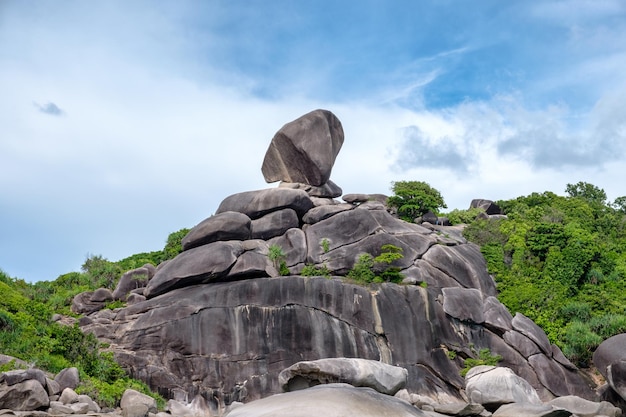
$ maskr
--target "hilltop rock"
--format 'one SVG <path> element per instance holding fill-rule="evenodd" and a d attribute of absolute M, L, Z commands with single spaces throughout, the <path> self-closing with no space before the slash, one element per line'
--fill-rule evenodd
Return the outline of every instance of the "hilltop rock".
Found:
<path fill-rule="evenodd" d="M 334 114 L 326 110 L 315 110 L 283 126 L 275 135 L 270 144 L 263 161 L 262 170 L 266 182 L 270 183 L 279 181 L 308 184 L 314 186 L 322 186 L 328 182 L 336 158 L 342 146 L 344 139 L 344 132 L 341 124 Z"/>

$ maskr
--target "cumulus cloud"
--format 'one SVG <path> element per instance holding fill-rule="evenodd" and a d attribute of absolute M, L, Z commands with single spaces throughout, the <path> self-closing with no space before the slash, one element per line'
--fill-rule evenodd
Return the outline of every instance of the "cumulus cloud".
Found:
<path fill-rule="evenodd" d="M 53 102 L 49 102 L 44 105 L 42 105 L 36 102 L 33 102 L 34 106 L 41 112 L 52 116 L 61 116 L 65 114 L 65 112 Z"/>

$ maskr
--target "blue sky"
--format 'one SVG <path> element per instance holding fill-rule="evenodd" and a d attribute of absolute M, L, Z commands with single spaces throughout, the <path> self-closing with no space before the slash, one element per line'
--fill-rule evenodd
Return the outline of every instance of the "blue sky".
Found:
<path fill-rule="evenodd" d="M 10 275 L 30 281 L 51 280 L 64 273 L 78 270 L 90 253 L 115 260 L 140 252 L 162 249 L 169 233 L 194 225 L 213 214 L 222 199 L 233 193 L 276 186 L 265 183 L 259 168 L 271 137 L 283 124 L 319 107 L 333 111 L 343 123 L 346 138 L 331 177 L 346 193 L 389 193 L 391 180 L 424 180 L 441 191 L 450 209 L 467 208 L 472 198 L 505 199 L 547 190 L 563 195 L 566 184 L 585 180 L 606 190 L 610 200 L 625 195 L 626 141 L 626 3 L 620 0 L 520 1 L 245 1 L 34 1 L 0 0 L 0 268 Z"/>

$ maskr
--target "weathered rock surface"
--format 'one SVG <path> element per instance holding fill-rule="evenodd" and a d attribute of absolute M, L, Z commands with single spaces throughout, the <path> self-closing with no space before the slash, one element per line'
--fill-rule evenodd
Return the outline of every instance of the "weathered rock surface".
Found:
<path fill-rule="evenodd" d="M 394 397 L 382 394 L 370 388 L 358 388 L 345 384 L 328 384 L 302 390 L 275 395 L 237 407 L 226 415 L 230 417 L 338 417 L 350 416 L 373 417 L 387 416 L 402 417 L 426 416 L 426 414 L 407 403 Z"/>
<path fill-rule="evenodd" d="M 145 287 L 150 279 L 153 277 L 156 272 L 154 266 L 147 264 L 142 267 L 131 270 L 123 274 L 117 284 L 112 296 L 116 300 L 125 300 L 132 290 Z M 97 301 L 93 298 L 92 296 L 92 301 Z"/>
<path fill-rule="evenodd" d="M 238 212 L 226 211 L 207 218 L 191 229 L 188 233 L 182 240 L 183 251 L 218 241 L 239 240 L 246 240 L 251 238 L 251 219 L 244 214 Z"/>
<path fill-rule="evenodd" d="M 368 387 L 384 394 L 393 395 L 406 385 L 408 373 L 406 369 L 390 365 L 377 361 L 353 358 L 329 358 L 313 361 L 307 361 L 299 362 L 282 371 L 279 375 L 279 383 L 285 391 L 292 391 L 307 388 L 321 384 L 336 383 L 347 383 L 356 387 Z"/>
<path fill-rule="evenodd" d="M 502 214 L 501 208 L 491 200 L 483 199 L 473 199 L 470 204 L 470 208 L 479 208 L 484 210 L 487 215 L 497 215 Z"/>
<path fill-rule="evenodd" d="M 542 330 L 523 315 L 512 316 L 496 298 L 496 286 L 478 246 L 466 242 L 461 227 L 426 223 L 419 225 L 401 221 L 385 209 L 386 196 L 369 194 L 344 195 L 345 204 L 334 200 L 338 187 L 328 179 L 343 137 L 338 121 L 329 112 L 314 112 L 280 129 L 267 152 L 263 171 L 267 181 L 284 181 L 280 188 L 243 192 L 224 198 L 215 215 L 196 226 L 184 240 L 184 251 L 172 260 L 162 263 L 143 290 L 146 301 L 138 297 L 122 309 L 99 311 L 88 293 L 75 298 L 76 310 L 89 315 L 80 319 L 81 327 L 106 342 L 124 368 L 170 399 L 204 398 L 221 403 L 246 402 L 280 392 L 279 373 L 295 364 L 329 358 L 357 358 L 400 367 L 407 370 L 406 395 L 429 399 L 438 404 L 461 403 L 465 398 L 465 380 L 459 375 L 465 358 L 476 357 L 482 348 L 502 357 L 500 364 L 516 373 L 516 384 L 532 387 L 529 391 L 510 389 L 510 402 L 523 395 L 525 402 L 572 394 L 589 399 L 595 395 L 577 372 L 550 344 Z M 348 282 L 345 277 L 364 252 L 376 258 L 389 243 L 401 249 L 403 257 L 390 264 L 404 274 L 404 285 L 385 283 L 366 287 Z M 331 272 L 330 278 L 297 276 L 308 265 Z M 360 377 L 347 378 L 345 370 L 336 372 L 315 371 L 329 381 L 345 377 L 355 383 Z M 270 245 L 279 245 L 285 256 L 273 262 L 268 257 Z M 279 278 L 277 268 L 283 261 L 293 275 Z M 287 382 L 292 387 L 309 384 L 297 374 Z M 364 391 L 334 390 L 350 397 L 360 397 Z M 311 387 L 306 394 L 328 391 Z M 472 392 L 483 401 L 481 390 Z M 378 274 L 385 266 L 375 265 Z"/>
<path fill-rule="evenodd" d="M 503 405 L 496 410 L 493 414 L 493 417 L 567 417 L 572 415 L 572 413 L 566 410 L 553 407 L 552 406 L 543 404 L 512 403 Z"/>
<path fill-rule="evenodd" d="M 36 410 L 49 405 L 49 397 L 44 387 L 36 380 L 30 379 L 25 381 L 16 383 L 12 385 L 0 384 L 0 409 L 8 409 L 20 411 L 27 411 Z"/>
<path fill-rule="evenodd" d="M 536 392 L 528 382 L 518 376 L 510 369 L 504 367 L 484 366 L 478 366 L 471 369 L 466 376 L 466 389 L 467 395 L 472 402 L 484 405 L 488 408 L 496 408 L 503 404 L 512 403 L 537 404 L 541 404 L 541 400 Z"/>
<path fill-rule="evenodd" d="M 120 406 L 123 410 L 127 409 L 131 406 L 140 404 L 145 406 L 147 411 L 154 413 L 158 412 L 157 411 L 157 407 L 156 400 L 151 397 L 132 389 L 126 389 L 124 392 L 120 401 Z"/>
<path fill-rule="evenodd" d="M 564 409 L 579 417 L 592 417 L 601 415 L 611 417 L 616 417 L 622 414 L 620 409 L 605 401 L 599 402 L 595 402 L 574 396 L 563 396 L 550 401 L 548 404 L 558 408 Z"/>
<path fill-rule="evenodd" d="M 599 371 L 606 379 L 611 389 L 626 402 L 626 333 L 622 333 L 611 337 L 600 344 L 593 355 L 593 362 Z"/>
<path fill-rule="evenodd" d="M 265 156 L 261 169 L 265 179 L 269 183 L 280 181 L 309 184 L 315 186 L 322 186 L 328 182 L 336 158 L 344 141 L 344 133 L 340 122 L 332 112 L 324 110 L 315 110 L 283 126 L 275 135 L 270 144 Z"/>

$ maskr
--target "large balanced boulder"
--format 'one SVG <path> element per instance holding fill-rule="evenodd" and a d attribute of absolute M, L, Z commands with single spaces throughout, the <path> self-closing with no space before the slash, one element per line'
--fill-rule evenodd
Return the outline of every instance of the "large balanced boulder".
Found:
<path fill-rule="evenodd" d="M 375 417 L 385 416 L 404 417 L 425 416 L 428 415 L 406 402 L 391 396 L 382 394 L 370 388 L 362 387 L 358 388 L 345 384 L 328 384 L 297 391 L 274 395 L 236 408 L 229 413 L 227 417 L 342 417 L 346 416 Z"/>
<path fill-rule="evenodd" d="M 342 146 L 344 139 L 344 132 L 341 124 L 334 114 L 326 110 L 315 110 L 285 125 L 276 133 L 269 146 L 262 164 L 262 172 L 266 181 L 270 183 L 280 181 L 309 184 L 315 186 L 321 186 L 328 182 L 336 158 Z"/>

